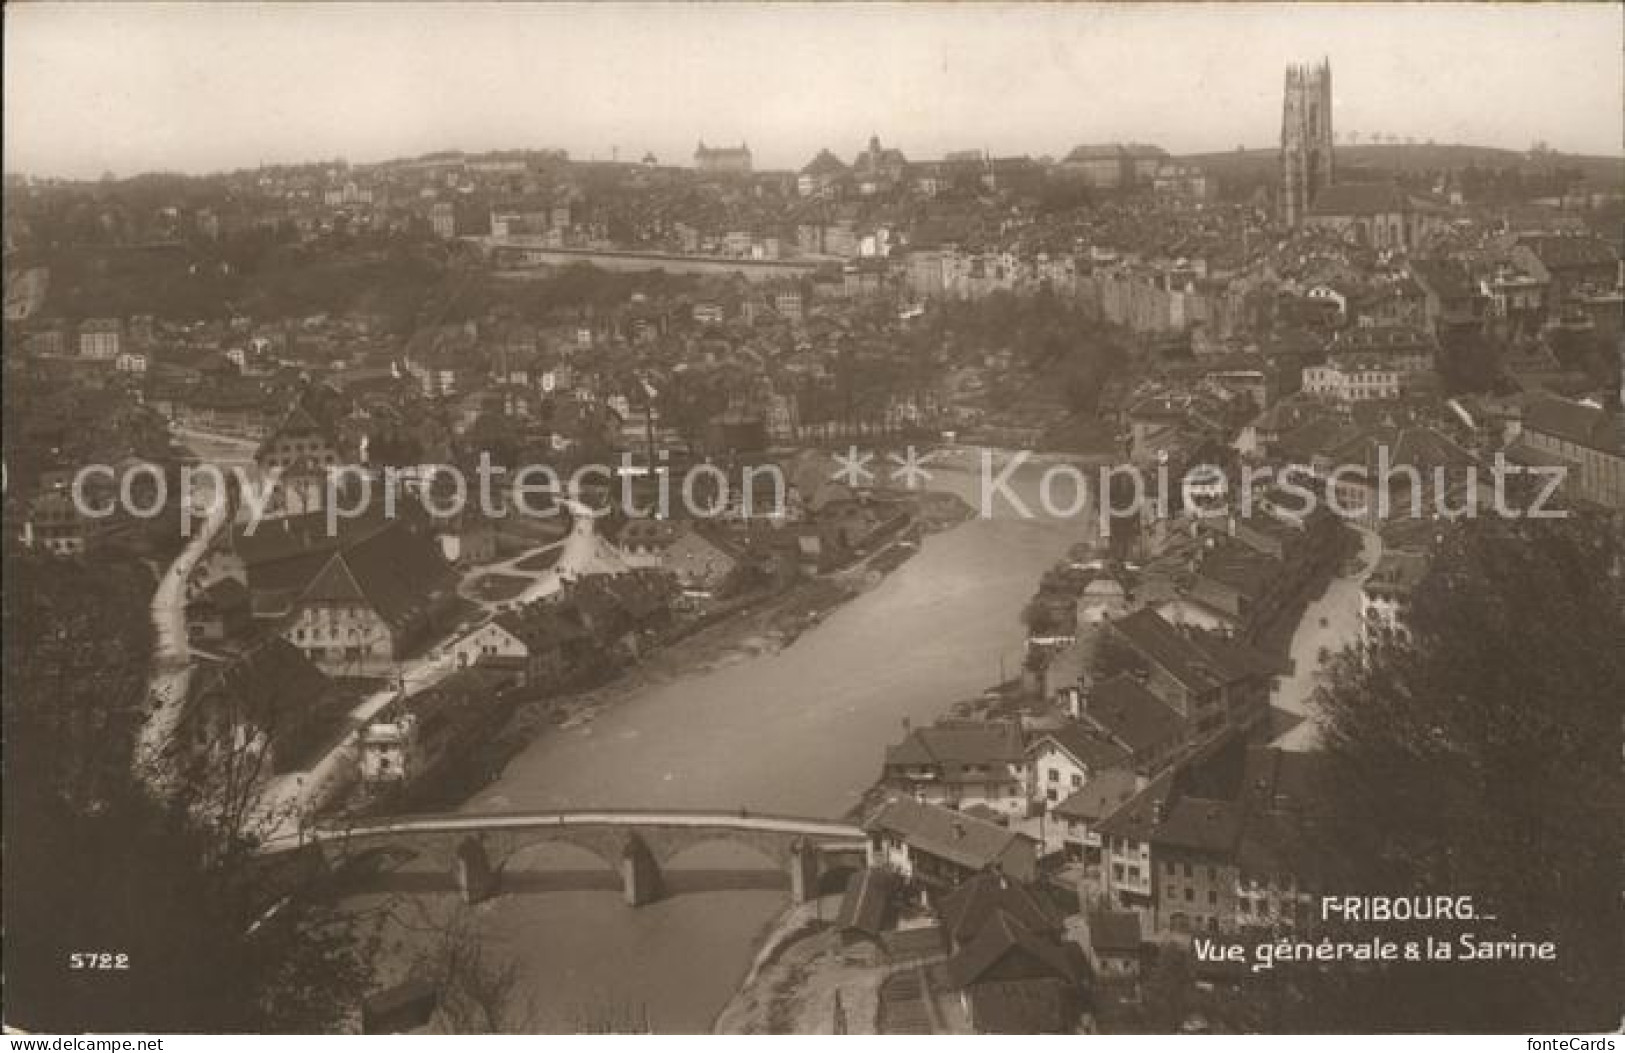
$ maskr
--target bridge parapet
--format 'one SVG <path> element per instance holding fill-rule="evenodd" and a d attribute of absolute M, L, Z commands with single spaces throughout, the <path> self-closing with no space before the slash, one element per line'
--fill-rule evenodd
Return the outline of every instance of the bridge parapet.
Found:
<path fill-rule="evenodd" d="M 821 878 L 830 868 L 829 857 L 838 853 L 844 861 L 865 847 L 864 831 L 850 824 L 776 815 L 643 811 L 597 811 L 589 812 L 424 815 L 399 817 L 345 828 L 324 828 L 309 835 L 335 864 L 370 857 L 409 857 L 429 860 L 434 867 L 452 871 L 467 901 L 477 902 L 499 891 L 504 872 L 524 870 L 523 853 L 542 844 L 567 844 L 584 850 L 620 876 L 628 903 L 639 907 L 662 894 L 661 871 L 685 850 L 707 843 L 742 844 L 788 873 L 791 893 L 799 903 L 815 895 Z"/>

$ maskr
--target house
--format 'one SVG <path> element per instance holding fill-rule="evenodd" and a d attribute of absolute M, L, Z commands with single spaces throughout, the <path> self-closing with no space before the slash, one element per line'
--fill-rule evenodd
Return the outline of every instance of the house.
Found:
<path fill-rule="evenodd" d="M 94 525 L 90 517 L 84 516 L 68 493 L 56 490 L 49 490 L 38 494 L 29 501 L 28 512 L 20 533 L 20 540 L 26 546 L 58 556 L 72 556 L 82 554 L 85 550 Z"/>
<path fill-rule="evenodd" d="M 684 524 L 666 546 L 659 562 L 660 568 L 674 575 L 685 591 L 710 596 L 722 590 L 724 586 L 749 560 L 748 554 L 721 528 L 707 521 Z"/>
<path fill-rule="evenodd" d="M 430 226 L 435 236 L 448 239 L 457 235 L 457 213 L 455 205 L 451 202 L 442 201 L 433 203 L 429 211 L 429 218 Z"/>
<path fill-rule="evenodd" d="M 1442 341 L 1455 334 L 1470 334 L 1482 331 L 1488 318 L 1488 300 L 1474 283 L 1463 265 L 1451 260 L 1415 259 L 1408 264 L 1409 275 L 1423 292 L 1424 325 L 1433 336 Z"/>
<path fill-rule="evenodd" d="M 567 603 L 540 602 L 498 615 L 494 623 L 502 636 L 493 633 L 492 646 L 496 648 L 487 661 L 494 660 L 500 664 L 513 661 L 516 651 L 522 649 L 521 685 L 543 685 L 566 675 L 581 664 L 593 644 L 592 637 Z M 505 638 L 500 646 L 496 641 Z"/>
<path fill-rule="evenodd" d="M 1345 404 L 1375 400 L 1396 400 L 1400 397 L 1403 375 L 1390 360 L 1380 357 L 1334 353 L 1326 363 L 1303 367 L 1302 390 L 1307 394 Z"/>
<path fill-rule="evenodd" d="M 722 147 L 708 148 L 702 140 L 698 145 L 693 155 L 695 169 L 701 173 L 712 174 L 745 175 L 752 171 L 752 156 L 748 144 L 743 143 L 737 148 Z"/>
<path fill-rule="evenodd" d="M 845 941 L 857 938 L 877 939 L 894 924 L 898 897 L 902 889 L 901 881 L 894 871 L 876 868 L 865 868 L 852 879 L 843 895 L 836 919 L 836 926 Z"/>
<path fill-rule="evenodd" d="M 1031 881 L 1037 874 L 1036 842 L 1028 836 L 954 810 L 896 796 L 880 806 L 863 824 L 869 838 L 868 866 L 891 868 L 927 896 L 944 894 L 981 871 L 997 869 L 1016 880 Z"/>
<path fill-rule="evenodd" d="M 1404 632 L 1412 592 L 1426 574 L 1429 559 L 1420 553 L 1385 551 L 1362 584 L 1361 607 L 1362 639 L 1368 644 L 1373 644 L 1386 635 Z"/>
<path fill-rule="evenodd" d="M 522 668 L 528 663 L 529 648 L 519 633 L 517 624 L 511 628 L 500 619 L 493 619 L 478 626 L 446 646 L 445 651 L 452 656 L 459 669 L 482 663 L 506 664 Z M 512 616 L 505 615 L 512 624 Z"/>
<path fill-rule="evenodd" d="M 973 1027 L 982 1034 L 1062 1034 L 1074 1031 L 1079 1011 L 1079 989 L 1085 972 L 1082 956 L 1076 945 L 1032 932 L 1009 914 L 996 911 L 972 940 L 949 958 L 944 969 L 949 983 L 960 992 L 962 1003 Z"/>
<path fill-rule="evenodd" d="M 1170 771 L 1147 784 L 1100 819 L 1095 829 L 1101 843 L 1100 887 L 1104 901 L 1114 909 L 1133 912 L 1147 925 L 1152 921 L 1155 909 L 1150 833 L 1172 792 L 1174 772 Z"/>
<path fill-rule="evenodd" d="M 416 775 L 421 765 L 421 745 L 415 713 L 398 711 L 394 705 L 387 707 L 364 726 L 358 734 L 360 780 L 365 787 L 374 788 L 387 784 L 405 782 Z"/>
<path fill-rule="evenodd" d="M 1158 171 L 1167 164 L 1168 154 L 1158 147 L 1135 143 L 1079 144 L 1059 164 L 1060 172 L 1092 188 L 1113 189 L 1155 185 Z M 1170 172 L 1170 187 L 1181 186 L 1185 189 L 1194 190 L 1198 181 L 1206 195 L 1205 179 L 1198 173 L 1182 172 L 1177 174 Z"/>
<path fill-rule="evenodd" d="M 928 803 L 956 808 L 980 805 L 1006 816 L 1021 817 L 1026 811 L 1024 738 L 1019 724 L 1010 722 L 942 721 L 930 726 L 914 729 L 898 744 L 886 749 L 883 778 L 886 785 Z"/>
<path fill-rule="evenodd" d="M 117 359 L 124 348 L 125 327 L 123 321 L 117 318 L 89 318 L 80 323 L 78 334 L 78 352 L 81 357 L 98 361 L 111 362 Z"/>
<path fill-rule="evenodd" d="M 1125 766 L 1102 771 L 1051 809 L 1051 819 L 1061 826 L 1063 848 L 1068 858 L 1081 861 L 1092 867 L 1098 867 L 1102 861 L 1102 840 L 1098 828 L 1101 821 L 1145 786 L 1145 778 Z"/>
<path fill-rule="evenodd" d="M 1243 810 L 1235 801 L 1180 794 L 1155 812 L 1149 835 L 1155 871 L 1155 929 L 1176 934 L 1234 931 L 1240 868 L 1237 856 L 1242 830 Z"/>
<path fill-rule="evenodd" d="M 681 524 L 669 519 L 647 518 L 630 518 L 623 523 L 615 539 L 624 561 L 629 567 L 658 569 L 663 566 L 666 549 L 684 528 Z"/>
<path fill-rule="evenodd" d="M 1188 726 L 1178 712 L 1130 674 L 1119 675 L 1085 685 L 1075 718 L 1101 738 L 1126 752 L 1129 765 L 1139 772 L 1154 773 L 1172 760 L 1187 742 Z"/>
<path fill-rule="evenodd" d="M 456 604 L 456 576 L 443 559 L 431 535 L 404 520 L 391 520 L 383 527 L 331 552 L 293 601 L 281 634 L 324 670 L 337 675 L 376 675 L 388 671 L 429 636 Z"/>
<path fill-rule="evenodd" d="M 444 759 L 464 756 L 489 736 L 489 715 L 501 706 L 504 693 L 513 685 L 512 671 L 483 665 L 455 671 L 415 694 L 400 694 L 356 733 L 362 782 L 375 791 L 391 783 L 404 783 L 437 766 Z"/>
<path fill-rule="evenodd" d="M 1104 980 L 1137 980 L 1140 974 L 1143 952 L 1139 915 L 1131 912 L 1109 911 L 1094 911 L 1089 916 L 1089 959 L 1096 976 Z"/>
<path fill-rule="evenodd" d="M 319 423 L 304 403 L 293 406 L 256 452 L 256 460 L 262 468 L 287 472 L 302 467 L 327 468 L 340 464 L 340 447 L 337 437 L 328 427 Z"/>
<path fill-rule="evenodd" d="M 246 636 L 251 630 L 252 618 L 249 592 L 245 584 L 237 578 L 222 577 L 211 584 L 186 604 L 186 616 L 188 639 L 196 643 L 213 644 Z"/>
<path fill-rule="evenodd" d="M 1321 755 L 1250 746 L 1233 734 L 1207 746 L 1155 780 L 1101 821 L 1099 829 L 1105 845 L 1102 893 L 1112 908 L 1136 912 L 1145 931 L 1158 937 L 1180 939 L 1196 933 L 1230 933 L 1250 929 L 1297 926 L 1313 913 L 1309 891 L 1318 882 L 1299 841 L 1316 780 L 1321 778 Z"/>
<path fill-rule="evenodd" d="M 1109 637 L 1137 656 L 1145 675 L 1144 686 L 1178 713 L 1187 724 L 1189 738 L 1200 739 L 1213 735 L 1226 725 L 1247 726 L 1261 718 L 1266 710 L 1270 675 L 1250 649 L 1196 630 L 1180 631 L 1153 610 L 1143 609 L 1107 625 Z"/>
<path fill-rule="evenodd" d="M 1096 624 L 1126 615 L 1130 612 L 1131 591 L 1121 575 L 1103 571 L 1095 576 L 1085 587 L 1077 602 L 1077 619 L 1080 625 Z"/>
<path fill-rule="evenodd" d="M 860 195 L 871 195 L 894 186 L 901 181 L 908 163 L 901 151 L 894 148 L 883 148 L 878 136 L 872 136 L 866 150 L 857 155 L 851 170 Z"/>
<path fill-rule="evenodd" d="M 1001 872 L 988 871 L 974 876 L 940 899 L 935 908 L 951 950 L 957 952 L 971 945 L 984 929 L 1002 914 L 1014 920 L 1029 932 L 1043 937 L 1061 937 L 1065 930 L 1064 911 L 1037 886 L 1013 880 Z"/>
<path fill-rule="evenodd" d="M 302 404 L 295 404 L 256 452 L 256 461 L 269 477 L 275 479 L 275 490 L 266 503 L 265 515 L 298 514 L 319 511 L 325 506 L 329 475 L 341 462 L 339 441 L 330 428 L 323 424 Z"/>
<path fill-rule="evenodd" d="M 1337 466 L 1324 474 L 1329 486 L 1330 511 L 1373 527 L 1387 519 L 1407 516 L 1415 518 L 1431 516 L 1448 497 L 1460 507 L 1465 498 L 1454 495 L 1471 485 L 1488 486 L 1478 478 L 1476 457 L 1434 427 L 1384 424 L 1347 430 L 1340 442 L 1327 446 L 1323 465 Z"/>
<path fill-rule="evenodd" d="M 848 167 L 827 149 L 823 149 L 799 172 L 797 180 L 797 193 L 803 197 L 832 197 L 839 185 L 848 175 Z M 822 252 L 824 248 L 822 244 L 823 238 L 819 236 L 817 245 L 810 249 L 814 252 Z"/>
<path fill-rule="evenodd" d="M 1527 403 L 1508 452 L 1509 458 L 1520 463 L 1560 468 L 1563 472 L 1563 491 L 1571 500 L 1617 511 L 1625 508 L 1625 412 L 1547 395 L 1537 395 Z"/>
<path fill-rule="evenodd" d="M 289 643 L 274 635 L 265 637 L 240 655 L 227 659 L 202 659 L 191 680 L 175 728 L 174 740 L 185 762 L 197 765 L 200 771 L 216 769 L 230 756 L 238 772 L 258 770 L 266 775 L 298 769 L 326 744 L 323 728 L 338 729 L 347 706 L 331 680 Z"/>
<path fill-rule="evenodd" d="M 1531 234 L 1520 237 L 1518 245 L 1528 251 L 1550 278 L 1550 304 L 1561 305 L 1575 293 L 1583 291 L 1612 289 L 1620 283 L 1620 259 L 1617 250 L 1603 239 L 1594 237 Z"/>
<path fill-rule="evenodd" d="M 1050 810 L 1084 786 L 1100 772 L 1123 765 L 1130 758 L 1126 752 L 1086 726 L 1073 724 L 1040 733 L 1027 748 L 1027 755 L 1031 773 L 1031 785 L 1034 798 L 1042 801 L 1045 809 Z"/>

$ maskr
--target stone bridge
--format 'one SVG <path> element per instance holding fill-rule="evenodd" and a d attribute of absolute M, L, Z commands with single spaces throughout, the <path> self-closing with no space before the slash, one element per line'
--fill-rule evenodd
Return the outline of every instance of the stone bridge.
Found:
<path fill-rule="evenodd" d="M 307 834 L 331 867 L 360 875 L 410 863 L 451 877 L 467 902 L 479 902 L 503 891 L 503 876 L 524 871 L 523 853 L 539 845 L 562 843 L 587 851 L 618 877 L 627 903 L 637 907 L 660 898 L 666 888 L 661 871 L 686 849 L 709 843 L 739 844 L 751 849 L 787 873 L 793 900 L 804 903 L 816 895 L 822 878 L 835 870 L 861 866 L 867 838 L 858 826 L 831 821 L 740 812 L 599 811 L 574 812 L 418 815 L 372 820 L 346 827 L 320 828 Z"/>

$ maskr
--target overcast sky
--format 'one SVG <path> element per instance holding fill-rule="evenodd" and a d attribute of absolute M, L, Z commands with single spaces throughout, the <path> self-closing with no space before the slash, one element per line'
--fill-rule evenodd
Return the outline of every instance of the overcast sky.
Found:
<path fill-rule="evenodd" d="M 918 5 L 439 5 L 32 3 L 5 5 L 5 170 L 79 177 L 160 169 L 195 172 L 335 157 L 364 162 L 445 149 L 563 147 L 574 157 L 636 159 L 650 149 L 666 162 L 687 163 L 696 143 L 751 145 L 758 167 L 798 167 L 826 144 L 847 159 L 875 133 L 913 159 L 965 148 L 1058 157 L 1079 141 L 1153 141 L 1177 153 L 1275 145 L 1278 133 L 1284 64 L 1328 56 L 1333 64 L 1335 129 L 1525 149 L 1538 138 L 1564 151 L 1618 154 L 1622 132 L 1621 11 L 1616 4 L 1268 6 Z"/>

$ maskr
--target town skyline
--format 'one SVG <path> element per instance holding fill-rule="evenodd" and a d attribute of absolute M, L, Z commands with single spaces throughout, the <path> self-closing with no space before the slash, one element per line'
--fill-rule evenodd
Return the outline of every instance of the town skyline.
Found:
<path fill-rule="evenodd" d="M 1061 157 L 1079 142 L 1144 141 L 1181 155 L 1275 146 L 1282 67 L 1327 59 L 1338 73 L 1334 99 L 1340 145 L 1347 133 L 1521 150 L 1540 140 L 1565 153 L 1617 156 L 1622 150 L 1611 104 L 1625 88 L 1611 7 L 1575 5 L 1396 7 L 1383 10 L 1242 10 L 1078 8 L 841 8 L 833 16 L 796 5 L 735 9 L 636 5 L 497 9 L 461 22 L 435 5 L 416 5 L 386 23 L 367 5 L 294 10 L 264 4 L 212 9 L 43 4 L 9 12 L 5 171 L 71 180 L 164 171 L 195 175 L 338 158 L 362 165 L 433 152 L 564 149 L 576 160 L 637 161 L 650 152 L 664 164 L 687 165 L 696 144 L 751 147 L 759 169 L 798 169 L 822 148 L 847 156 L 876 136 L 914 160 L 974 149 L 1002 156 Z M 448 54 L 485 54 L 476 71 L 423 76 Z M 1565 82 L 1506 74 L 1507 69 L 1600 71 Z M 1166 55 L 1147 84 L 1143 55 Z M 1413 115 L 1421 97 L 1429 99 L 1426 121 Z M 1201 100 L 1226 98 L 1222 111 Z"/>

